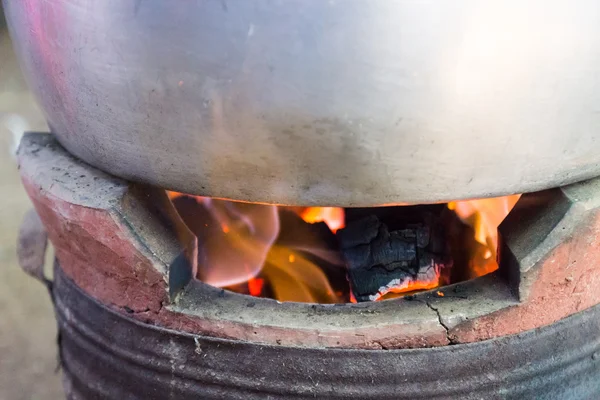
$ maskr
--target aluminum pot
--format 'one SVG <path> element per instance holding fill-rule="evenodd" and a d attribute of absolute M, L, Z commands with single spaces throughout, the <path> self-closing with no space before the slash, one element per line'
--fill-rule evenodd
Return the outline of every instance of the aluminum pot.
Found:
<path fill-rule="evenodd" d="M 431 202 L 533 191 L 600 176 L 600 2 L 559 0 L 418 1 L 408 0 L 102 0 L 4 0 L 6 17 L 24 71 L 45 112 L 51 129 L 70 152 L 111 174 L 184 192 L 242 200 L 283 204 L 360 206 Z"/>

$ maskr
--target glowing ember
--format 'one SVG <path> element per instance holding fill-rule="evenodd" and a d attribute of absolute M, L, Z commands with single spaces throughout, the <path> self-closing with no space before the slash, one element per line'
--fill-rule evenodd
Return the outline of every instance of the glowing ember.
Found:
<path fill-rule="evenodd" d="M 248 285 L 249 294 L 253 296 L 260 296 L 262 293 L 264 285 L 264 279 L 260 278 L 250 278 L 247 283 Z"/>
<path fill-rule="evenodd" d="M 421 291 L 434 289 L 440 286 L 440 275 L 438 271 L 435 277 L 429 280 L 409 280 L 404 282 L 400 285 L 393 286 L 384 291 L 379 291 L 381 292 L 374 296 L 369 300 L 375 301 L 397 297 L 393 295 L 396 294 L 406 295 Z"/>

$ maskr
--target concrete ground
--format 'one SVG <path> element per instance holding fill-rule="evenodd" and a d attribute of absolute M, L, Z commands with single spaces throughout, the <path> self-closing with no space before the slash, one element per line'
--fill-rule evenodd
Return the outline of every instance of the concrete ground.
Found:
<path fill-rule="evenodd" d="M 21 185 L 15 160 L 12 155 L 20 133 L 25 130 L 46 130 L 46 124 L 20 72 L 0 12 L 0 400 L 51 400 L 64 398 L 60 381 L 60 372 L 57 372 L 56 324 L 47 291 L 43 285 L 23 273 L 17 265 L 16 254 L 16 237 L 22 216 L 31 205 Z"/>

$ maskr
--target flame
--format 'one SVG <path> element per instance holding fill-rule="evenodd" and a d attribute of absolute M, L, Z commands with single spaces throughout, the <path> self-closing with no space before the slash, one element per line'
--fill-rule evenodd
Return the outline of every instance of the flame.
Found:
<path fill-rule="evenodd" d="M 332 232 L 335 233 L 336 231 L 345 227 L 345 214 L 343 208 L 335 207 L 307 207 L 299 212 L 300 217 L 306 222 L 309 223 L 325 222 Z"/>
<path fill-rule="evenodd" d="M 352 293 L 342 293 L 334 291 L 324 270 L 305 256 L 307 252 L 342 268 L 337 251 L 335 258 L 326 252 L 333 252 L 326 249 L 306 249 L 290 244 L 283 246 L 275 244 L 280 231 L 278 206 L 236 202 L 197 196 L 190 196 L 175 192 L 166 192 L 173 201 L 181 196 L 192 197 L 204 210 L 203 219 L 196 224 L 196 233 L 199 238 L 199 254 L 198 273 L 200 279 L 215 286 L 224 287 L 254 296 L 269 296 L 280 301 L 320 303 L 338 303 L 349 296 L 351 302 L 356 302 Z M 473 243 L 468 250 L 468 278 L 481 276 L 497 269 L 497 228 L 516 203 L 520 195 L 495 198 L 449 202 L 448 208 L 454 211 L 461 221 L 473 228 Z M 446 272 L 437 267 L 427 273 L 402 282 L 392 282 L 371 297 L 372 301 L 407 295 L 424 290 L 431 290 L 452 282 Z M 345 226 L 345 213 L 343 208 L 329 207 L 285 207 L 293 211 L 307 223 L 324 222 L 333 233 Z M 438 290 L 437 297 L 443 297 L 444 293 Z"/>
<path fill-rule="evenodd" d="M 340 303 L 341 296 L 335 293 L 321 268 L 290 248 L 274 246 L 269 253 L 261 274 L 271 283 L 274 299 L 281 301 L 320 303 Z M 296 212 L 305 222 L 310 223 L 324 222 L 333 233 L 345 226 L 345 214 L 343 208 L 331 207 L 287 207 Z M 326 259 L 330 262 L 337 263 L 337 257 L 332 257 L 322 253 L 317 249 L 305 249 Z"/>
<path fill-rule="evenodd" d="M 270 282 L 274 299 L 281 301 L 308 302 L 309 303 L 336 303 L 340 302 L 338 295 L 333 290 L 327 277 L 321 268 L 298 253 L 290 253 L 290 250 L 284 247 L 273 246 L 267 257 L 267 260 L 261 272 L 261 276 Z"/>
<path fill-rule="evenodd" d="M 317 303 L 340 303 L 341 296 L 334 292 L 323 270 L 300 253 L 288 247 L 277 246 L 273 245 L 279 233 L 279 218 L 276 206 L 222 200 L 167 191 L 171 201 L 183 196 L 194 199 L 206 212 L 198 217 L 203 219 L 194 232 L 199 236 L 199 252 L 198 275 L 201 280 L 214 286 L 247 293 L 253 296 L 262 296 L 267 283 L 275 299 L 281 301 L 312 302 Z M 302 213 L 315 222 L 323 221 L 339 228 L 344 226 L 344 209 L 324 208 L 301 208 L 297 213 Z"/>
<path fill-rule="evenodd" d="M 474 229 L 474 237 L 479 246 L 476 246 L 472 251 L 469 268 L 471 278 L 481 276 L 494 271 L 498 268 L 498 264 L 496 260 L 498 236 L 497 229 L 500 224 L 516 204 L 521 195 L 512 195 L 501 197 L 461 201 L 457 201 L 448 203 L 448 208 L 454 211 L 461 220 Z"/>
<path fill-rule="evenodd" d="M 185 194 L 178 192 L 173 191 L 169 191 L 167 190 L 166 192 L 169 199 L 173 200 L 179 197 L 184 196 L 185 196 Z M 201 196 L 196 196 L 199 197 Z"/>
<path fill-rule="evenodd" d="M 199 216 L 202 220 L 201 226 L 197 227 L 194 233 L 198 236 L 199 241 L 198 258 L 198 275 L 201 280 L 214 286 L 220 287 L 233 286 L 257 277 L 261 270 L 267 255 L 279 233 L 279 218 L 276 206 L 262 205 L 213 199 L 206 197 L 185 195 L 194 200 L 203 207 L 198 208 Z M 167 192 L 172 201 L 184 195 L 175 192 Z M 250 290 L 259 294 L 263 289 L 253 286 Z"/>

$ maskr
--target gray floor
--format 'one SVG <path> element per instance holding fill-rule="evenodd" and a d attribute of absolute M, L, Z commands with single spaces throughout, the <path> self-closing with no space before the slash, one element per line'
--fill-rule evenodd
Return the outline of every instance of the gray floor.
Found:
<path fill-rule="evenodd" d="M 60 373 L 56 372 L 57 362 L 55 340 L 56 331 L 53 313 L 46 290 L 41 284 L 25 275 L 18 267 L 15 254 L 16 236 L 22 215 L 31 205 L 21 186 L 15 160 L 11 154 L 18 139 L 19 133 L 25 130 L 45 130 L 46 126 L 42 116 L 26 86 L 15 60 L 9 38 L 0 20 L 0 400 L 19 400 L 23 399 L 48 400 L 64 398 L 60 383 Z"/>

